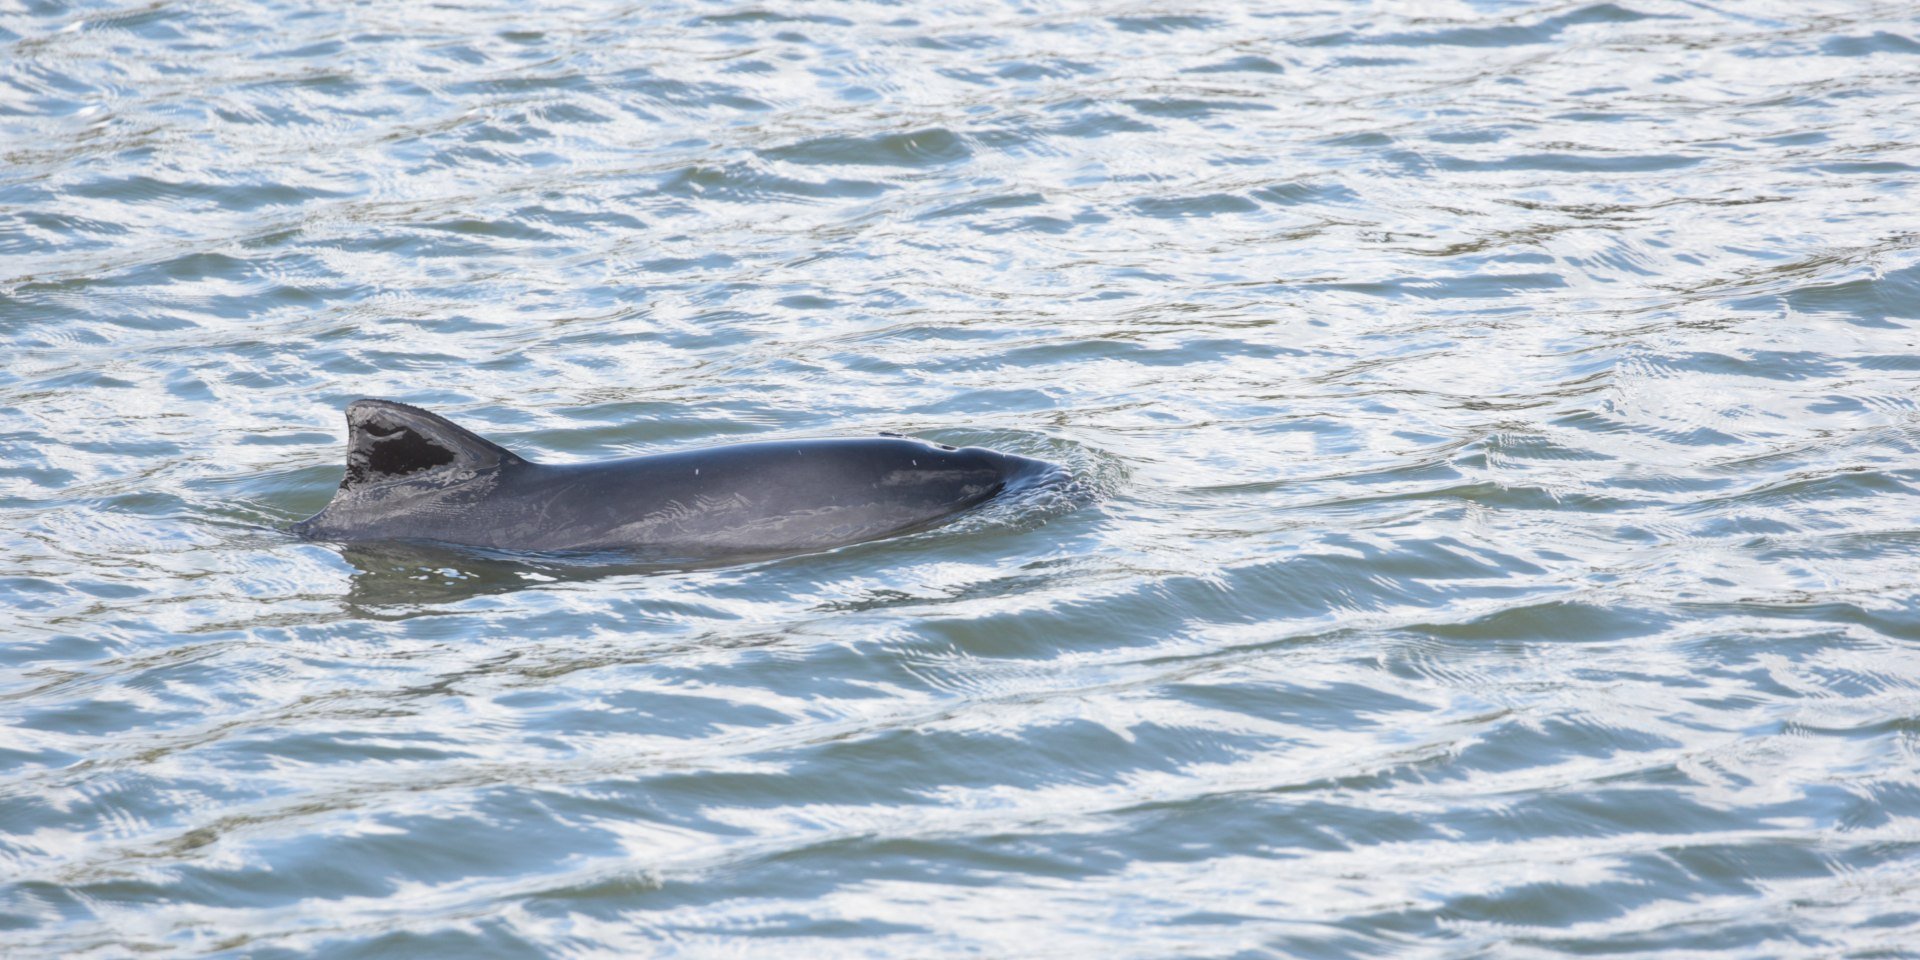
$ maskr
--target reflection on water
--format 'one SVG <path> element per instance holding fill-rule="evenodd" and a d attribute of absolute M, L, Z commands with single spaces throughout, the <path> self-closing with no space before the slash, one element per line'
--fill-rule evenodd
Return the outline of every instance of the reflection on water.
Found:
<path fill-rule="evenodd" d="M 599 578 L 655 574 L 668 575 L 688 569 L 690 565 L 646 561 L 615 555 L 568 557 L 517 557 L 509 554 L 421 542 L 376 542 L 339 545 L 338 552 L 353 567 L 346 596 L 349 609 L 359 616 L 380 617 L 383 610 L 408 610 L 432 607 L 488 595 L 511 592 L 543 584 L 572 582 L 587 583 Z M 726 566 L 722 562 L 705 566 Z"/>
<path fill-rule="evenodd" d="M 605 5 L 42 4 L 0 10 L 0 780 L 0 941 L 9 955 L 1031 954 L 1364 956 L 1723 952 L 1739 956 L 1892 956 L 1911 948 L 1920 865 L 1920 604 L 1919 265 L 1911 216 L 1920 26 L 1904 8 L 1838 4 L 1075 5 Z M 537 459 L 581 461 L 750 439 L 898 432 L 1060 462 L 1074 477 L 936 530 L 804 556 L 711 565 L 297 541 L 283 529 L 323 506 L 340 477 L 339 409 L 359 395 L 423 403 Z"/>

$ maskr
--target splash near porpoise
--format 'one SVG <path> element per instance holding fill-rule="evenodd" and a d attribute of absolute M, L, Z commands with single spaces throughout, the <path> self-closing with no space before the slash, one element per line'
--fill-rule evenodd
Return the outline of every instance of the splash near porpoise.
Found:
<path fill-rule="evenodd" d="M 292 525 L 293 533 L 317 541 L 428 540 L 494 549 L 540 551 L 634 551 L 693 558 L 774 554 L 824 549 L 928 529 L 989 501 L 1068 477 L 1065 469 L 1050 463 L 977 447 L 961 448 L 897 435 L 754 442 L 579 464 L 543 464 L 524 458 L 430 411 L 391 401 L 363 398 L 346 407 L 349 435 L 345 475 L 331 502 L 315 516 Z"/>

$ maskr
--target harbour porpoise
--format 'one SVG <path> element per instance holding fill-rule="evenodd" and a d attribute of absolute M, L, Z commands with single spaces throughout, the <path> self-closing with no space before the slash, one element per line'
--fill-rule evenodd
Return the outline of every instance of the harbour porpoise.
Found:
<path fill-rule="evenodd" d="M 298 536 L 320 540 L 430 540 L 488 548 L 533 551 L 641 551 L 651 555 L 688 558 L 805 552 L 925 529 L 988 500 L 1065 474 L 1053 464 L 981 448 L 961 448 L 889 434 L 872 437 L 751 442 L 579 464 L 542 464 L 523 458 L 427 410 L 391 401 L 361 398 L 347 406 L 348 442 L 345 477 L 327 507 L 291 528 Z"/>

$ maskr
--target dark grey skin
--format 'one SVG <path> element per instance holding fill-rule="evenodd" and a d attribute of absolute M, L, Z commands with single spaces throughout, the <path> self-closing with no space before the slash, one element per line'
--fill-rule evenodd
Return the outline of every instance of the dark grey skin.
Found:
<path fill-rule="evenodd" d="M 362 399 L 347 406 L 349 434 L 346 477 L 325 510 L 291 528 L 302 537 L 320 540 L 430 540 L 490 548 L 533 551 L 637 551 L 656 556 L 695 558 L 804 552 L 866 541 L 930 527 L 1004 493 L 1065 474 L 1052 464 L 979 448 L 958 448 L 897 436 L 757 442 L 582 464 L 541 464 L 522 458 L 428 411 L 390 401 Z"/>

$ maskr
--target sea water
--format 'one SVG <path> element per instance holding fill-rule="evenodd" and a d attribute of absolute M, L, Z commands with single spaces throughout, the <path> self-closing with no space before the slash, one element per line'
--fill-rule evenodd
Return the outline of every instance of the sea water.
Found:
<path fill-rule="evenodd" d="M 10 957 L 1055 956 L 1901 956 L 1920 938 L 1920 223 L 1920 23 L 1902 3 L 976 3 L 34 3 L 0 6 L 0 953 Z M 677 569 L 294 539 L 284 528 L 325 505 L 343 469 L 344 404 L 366 395 L 428 406 L 529 457 L 567 463 L 752 439 L 900 433 L 1042 457 L 1072 469 L 1085 497 L 816 555 Z"/>

